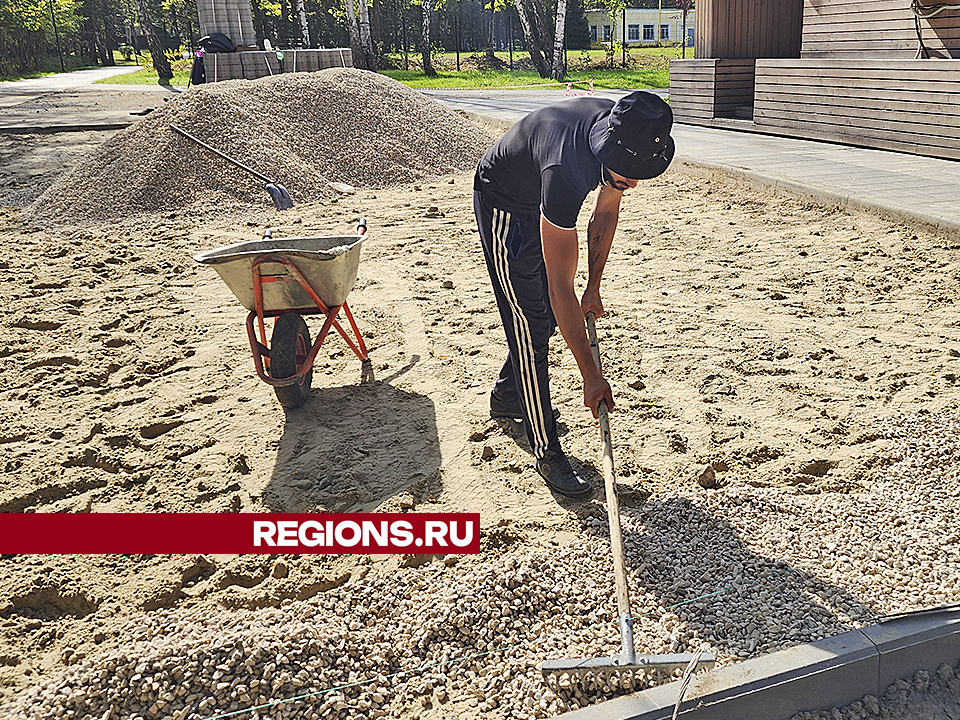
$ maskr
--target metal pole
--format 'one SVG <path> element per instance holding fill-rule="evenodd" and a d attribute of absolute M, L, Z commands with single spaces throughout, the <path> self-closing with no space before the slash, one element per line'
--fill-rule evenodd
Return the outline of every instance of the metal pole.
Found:
<path fill-rule="evenodd" d="M 511 72 L 513 69 L 513 62 L 512 53 L 514 41 L 514 30 L 513 26 L 512 15 L 509 15 L 509 68 Z"/>
<path fill-rule="evenodd" d="M 402 37 L 404 57 L 404 70 L 409 71 L 408 52 L 408 46 L 405 17 L 405 8 L 401 2 L 399 5 L 401 19 Z"/>
<path fill-rule="evenodd" d="M 658 12 L 657 37 L 657 46 L 660 47 L 662 46 L 662 34 L 661 30 L 662 18 L 662 0 L 658 0 Z"/>
<path fill-rule="evenodd" d="M 65 72 L 65 66 L 59 38 L 58 28 L 55 15 L 53 0 L 50 0 L 50 9 L 52 22 L 55 35 L 55 42 L 57 49 L 61 71 L 61 72 Z"/>
<path fill-rule="evenodd" d="M 623 3 L 623 19 L 621 31 L 624 36 L 620 39 L 624 41 L 622 45 L 623 53 L 623 67 L 627 68 L 627 4 Z"/>
<path fill-rule="evenodd" d="M 461 68 L 460 63 L 460 48 L 461 21 L 460 2 L 457 0 L 456 7 L 456 15 L 455 19 L 456 23 L 456 67 L 458 73 Z"/>

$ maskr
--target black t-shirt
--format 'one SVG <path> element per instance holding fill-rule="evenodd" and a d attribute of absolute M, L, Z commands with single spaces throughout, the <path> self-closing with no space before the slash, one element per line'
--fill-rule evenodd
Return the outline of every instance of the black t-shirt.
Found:
<path fill-rule="evenodd" d="M 540 211 L 548 221 L 557 227 L 571 229 L 575 227 L 578 214 L 585 198 L 601 181 L 601 165 L 589 146 L 590 130 L 597 120 L 609 114 L 615 102 L 607 99 L 583 97 L 569 100 L 532 112 L 517 123 L 487 152 L 478 165 L 474 185 L 494 207 L 511 212 L 535 214 Z"/>

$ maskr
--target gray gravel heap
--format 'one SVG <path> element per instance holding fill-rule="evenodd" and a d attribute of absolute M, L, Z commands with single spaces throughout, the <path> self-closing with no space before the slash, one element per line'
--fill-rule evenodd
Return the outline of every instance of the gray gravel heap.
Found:
<path fill-rule="evenodd" d="M 426 709 L 524 719 L 543 718 L 625 692 L 630 688 L 591 679 L 579 684 L 564 677 L 547 686 L 538 671 L 542 659 L 609 656 L 619 651 L 611 563 L 602 506 L 596 505 L 577 540 L 556 547 L 429 565 L 367 575 L 306 602 L 288 602 L 277 608 L 220 612 L 187 608 L 149 613 L 124 630 L 119 649 L 81 661 L 65 674 L 44 679 L 0 711 L 4 718 L 99 720 L 122 718 L 198 720 L 287 698 L 304 697 L 242 716 L 277 719 L 417 717 Z M 950 414 L 885 419 L 869 437 L 888 437 L 891 445 L 860 493 L 790 494 L 789 489 L 734 486 L 705 491 L 691 478 L 689 490 L 677 497 L 655 497 L 622 513 L 638 651 L 649 653 L 713 650 L 723 665 L 833 635 L 873 622 L 878 616 L 960 600 L 960 565 L 956 562 L 960 495 L 954 474 L 960 465 L 960 419 Z M 664 676 L 637 677 L 636 688 L 664 682 Z"/>
<path fill-rule="evenodd" d="M 236 80 L 194 87 L 132 126 L 121 131 L 64 174 L 25 211 L 25 219 L 40 224 L 122 220 L 131 214 L 240 201 L 255 201 L 272 207 L 260 181 L 169 129 L 172 123 L 287 188 L 296 202 L 315 200 L 334 193 L 328 181 L 366 188 L 380 188 L 472 169 L 494 139 L 468 120 L 403 84 L 376 73 L 346 68 L 335 68 L 312 73 L 283 74 L 254 81 Z"/>

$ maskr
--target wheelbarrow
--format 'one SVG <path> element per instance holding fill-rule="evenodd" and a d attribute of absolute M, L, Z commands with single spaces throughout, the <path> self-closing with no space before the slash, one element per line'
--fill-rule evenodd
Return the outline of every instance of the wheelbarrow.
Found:
<path fill-rule="evenodd" d="M 240 302 L 249 312 L 246 323 L 248 337 L 256 371 L 261 380 L 272 386 L 283 408 L 300 408 L 309 398 L 314 361 L 331 328 L 335 328 L 361 362 L 368 361 L 367 350 L 346 300 L 356 281 L 361 244 L 366 237 L 366 222 L 361 222 L 357 235 L 348 236 L 273 238 L 269 229 L 262 240 L 235 244 L 200 253 L 194 258 L 197 262 L 212 266 Z M 304 315 L 324 315 L 324 323 L 312 344 Z M 337 319 L 342 310 L 354 335 L 352 339 Z M 266 337 L 266 318 L 275 318 L 270 344 Z"/>

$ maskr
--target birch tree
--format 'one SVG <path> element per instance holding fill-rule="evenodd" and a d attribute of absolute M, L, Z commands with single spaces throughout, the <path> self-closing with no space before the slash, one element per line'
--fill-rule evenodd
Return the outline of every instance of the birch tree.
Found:
<path fill-rule="evenodd" d="M 376 71 L 376 54 L 372 40 L 370 18 L 369 10 L 367 0 L 358 0 L 359 12 L 359 21 L 360 41 L 363 48 L 365 57 L 364 68 L 372 71 Z"/>
<path fill-rule="evenodd" d="M 433 77 L 437 75 L 436 71 L 432 65 L 430 32 L 432 9 L 431 4 L 431 0 L 422 0 L 422 21 L 421 44 L 421 51 L 424 75 Z"/>
<path fill-rule="evenodd" d="M 557 5 L 554 49 L 553 53 L 552 74 L 553 79 L 559 81 L 563 81 L 566 76 L 566 69 L 564 61 L 565 23 L 566 16 L 567 0 L 558 0 Z"/>
<path fill-rule="evenodd" d="M 365 64 L 365 53 L 361 42 L 359 28 L 356 13 L 354 6 L 354 0 L 344 0 L 344 8 L 346 16 L 346 22 L 349 34 L 351 50 L 353 56 L 354 66 L 360 67 Z"/>

